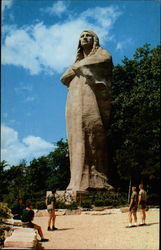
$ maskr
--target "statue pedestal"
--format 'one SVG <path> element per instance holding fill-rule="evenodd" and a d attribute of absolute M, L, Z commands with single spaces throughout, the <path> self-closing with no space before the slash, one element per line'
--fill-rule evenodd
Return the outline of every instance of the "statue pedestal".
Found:
<path fill-rule="evenodd" d="M 100 189 L 91 188 L 86 190 L 79 190 L 74 192 L 71 190 L 66 190 L 56 191 L 56 196 L 55 194 L 56 200 L 58 200 L 64 202 L 66 204 L 70 204 L 74 202 L 77 202 L 81 207 L 81 202 L 84 200 L 90 199 L 93 200 L 93 197 L 99 192 L 106 193 L 110 193 L 108 194 L 115 192 L 114 188 L 113 188 L 110 186 L 112 188 L 108 189 L 104 188 L 102 189 L 98 188 Z M 48 192 L 50 192 L 49 190 Z"/>

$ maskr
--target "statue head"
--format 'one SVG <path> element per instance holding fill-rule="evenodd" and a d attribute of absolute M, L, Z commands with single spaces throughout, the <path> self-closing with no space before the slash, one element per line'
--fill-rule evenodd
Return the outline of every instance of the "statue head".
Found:
<path fill-rule="evenodd" d="M 80 35 L 80 37 L 77 50 L 77 54 L 75 62 L 82 60 L 84 57 L 82 44 L 81 46 L 81 38 L 84 33 L 89 34 L 90 34 L 90 38 L 92 35 L 93 40 L 92 38 L 92 46 L 91 51 L 89 55 L 89 56 L 96 53 L 97 49 L 100 47 L 99 43 L 99 39 L 98 37 L 93 31 L 89 30 L 84 30 Z"/>

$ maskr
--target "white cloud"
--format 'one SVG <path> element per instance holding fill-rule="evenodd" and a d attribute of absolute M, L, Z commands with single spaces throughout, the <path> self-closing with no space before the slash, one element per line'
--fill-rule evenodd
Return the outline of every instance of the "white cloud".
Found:
<path fill-rule="evenodd" d="M 27 27 L 19 28 L 12 27 L 9 31 L 8 26 L 4 33 L 6 37 L 2 46 L 2 64 L 11 64 L 16 66 L 20 66 L 28 70 L 32 74 L 38 74 L 42 71 L 53 74 L 55 72 L 60 73 L 74 61 L 79 37 L 80 33 L 85 29 L 90 29 L 96 32 L 100 38 L 101 43 L 102 45 L 108 40 L 113 38 L 109 34 L 109 32 L 114 23 L 121 13 L 115 8 L 111 7 L 103 8 L 98 7 L 91 9 L 89 9 L 82 13 L 78 16 L 65 22 L 52 25 L 48 27 L 41 23 Z"/>
<path fill-rule="evenodd" d="M 14 89 L 16 94 L 21 97 L 23 101 L 27 102 L 31 102 L 35 101 L 36 97 L 32 95 L 31 96 L 32 90 L 33 88 L 31 84 L 27 84 L 23 85 L 22 81 L 19 86 L 15 88 Z"/>
<path fill-rule="evenodd" d="M 87 20 L 91 18 L 92 18 L 96 21 L 97 21 L 101 28 L 102 27 L 111 28 L 111 27 L 114 23 L 121 13 L 115 6 L 115 8 L 111 6 L 112 7 L 100 8 L 102 7 L 97 7 L 94 9 L 88 9 L 81 14 L 81 18 L 83 18 Z"/>
<path fill-rule="evenodd" d="M 118 41 L 116 48 L 116 50 L 121 50 L 123 47 L 123 43 L 119 42 Z"/>
<path fill-rule="evenodd" d="M 53 7 L 49 7 L 44 10 L 41 10 L 48 13 L 51 15 L 55 15 L 59 17 L 61 17 L 63 13 L 65 13 L 67 9 L 67 4 L 66 6 L 64 1 L 59 1 L 55 2 L 52 6 Z"/>
<path fill-rule="evenodd" d="M 117 43 L 116 48 L 116 50 L 121 51 L 126 48 L 127 48 L 127 46 L 131 45 L 133 42 L 131 38 L 129 38 L 125 40 Z"/>
<path fill-rule="evenodd" d="M 13 3 L 13 0 L 2 0 L 1 5 L 2 3 L 1 7 L 2 5 L 2 14 L 5 10 L 6 9 L 12 8 L 11 7 Z"/>
<path fill-rule="evenodd" d="M 35 101 L 36 98 L 33 96 L 28 96 L 27 98 L 26 96 L 25 102 L 31 102 Z"/>
<path fill-rule="evenodd" d="M 19 164 L 22 159 L 26 159 L 28 163 L 34 158 L 37 158 L 46 155 L 54 149 L 54 146 L 50 143 L 41 138 L 42 137 L 28 136 L 26 137 L 21 140 L 19 139 L 18 132 L 16 131 L 12 128 L 2 125 L 1 130 L 1 160 L 6 160 L 8 164 L 13 165 Z"/>

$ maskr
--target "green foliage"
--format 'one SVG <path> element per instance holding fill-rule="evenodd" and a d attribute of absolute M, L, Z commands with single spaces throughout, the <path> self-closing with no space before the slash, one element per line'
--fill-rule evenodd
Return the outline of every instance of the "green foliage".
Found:
<path fill-rule="evenodd" d="M 81 202 L 81 207 L 86 208 L 91 208 L 92 204 L 92 200 L 88 199 L 86 199 Z"/>
<path fill-rule="evenodd" d="M 7 194 L 8 184 L 8 180 L 7 176 L 6 169 L 5 169 L 8 165 L 6 161 L 2 161 L 1 163 L 0 161 L 0 181 L 1 179 L 0 184 L 0 201 L 3 201 L 3 195 L 6 194 Z"/>
<path fill-rule="evenodd" d="M 96 199 L 94 202 L 94 205 L 97 206 L 104 206 L 105 204 L 105 200 L 100 199 Z"/>
<path fill-rule="evenodd" d="M 129 60 L 126 56 L 123 61 L 123 65 L 114 66 L 112 88 L 113 100 L 111 116 L 111 122 L 109 132 L 109 137 L 111 149 L 111 176 L 114 186 L 119 187 L 127 191 L 129 178 L 132 177 L 133 184 L 138 185 L 139 182 L 143 182 L 145 186 L 149 185 L 153 189 L 150 191 L 157 192 L 159 185 L 159 167 L 160 163 L 159 152 L 160 112 L 160 89 L 161 57 L 160 58 L 161 47 L 159 46 L 151 50 L 149 44 L 145 44 L 143 48 L 137 49 L 133 59 Z"/>
<path fill-rule="evenodd" d="M 73 201 L 72 203 L 66 205 L 66 208 L 72 210 L 74 210 L 78 208 L 78 206 L 77 202 Z"/>
<path fill-rule="evenodd" d="M 10 209 L 8 207 L 6 203 L 4 203 L 0 202 L 0 221 L 5 221 L 10 218 L 12 218 L 12 214 Z"/>
<path fill-rule="evenodd" d="M 58 200 L 56 203 L 56 208 L 59 209 L 68 209 L 73 210 L 78 208 L 78 206 L 77 202 L 73 201 L 69 204 L 67 204 L 63 201 Z"/>
<path fill-rule="evenodd" d="M 44 200 L 36 201 L 34 204 L 34 208 L 39 210 L 43 209 L 47 209 L 46 208 L 45 198 Z"/>
<path fill-rule="evenodd" d="M 64 201 L 58 200 L 56 202 L 56 209 L 66 209 L 66 203 Z"/>
<path fill-rule="evenodd" d="M 46 191 L 51 190 L 55 187 L 62 190 L 66 189 L 69 182 L 70 176 L 69 165 L 68 146 L 66 140 L 64 143 L 62 139 L 56 143 L 54 152 L 52 152 L 46 156 L 40 157 L 31 161 L 29 166 L 27 166 L 26 162 L 22 161 L 19 165 L 15 166 L 11 166 L 9 169 L 5 169 L 7 163 L 3 161 L 0 166 L 0 176 L 3 181 L 0 185 L 2 192 L 1 199 L 9 204 L 10 208 L 17 198 L 22 197 L 24 202 L 28 199 L 32 201 L 34 207 L 39 209 L 44 207 L 44 203 L 46 194 Z"/>
<path fill-rule="evenodd" d="M 110 206 L 115 207 L 122 206 L 127 204 L 127 194 L 125 193 L 110 193 L 106 191 L 98 191 L 91 196 L 92 204 L 94 204 L 96 206 Z"/>
<path fill-rule="evenodd" d="M 10 227 L 5 225 L 5 224 L 2 223 L 5 222 L 7 219 L 12 218 L 11 210 L 8 207 L 6 203 L 4 203 L 0 202 L 0 245 L 2 244 L 5 238 L 5 233 L 3 232 L 11 230 L 10 229 Z"/>
<path fill-rule="evenodd" d="M 53 153 L 52 151 L 47 157 L 49 162 L 52 167 L 50 172 L 49 173 L 48 183 L 49 189 L 50 191 L 53 187 L 53 186 L 60 190 L 65 190 L 68 184 L 69 184 L 70 176 L 69 161 L 68 144 L 66 140 L 64 143 L 62 139 L 56 143 L 56 147 Z"/>

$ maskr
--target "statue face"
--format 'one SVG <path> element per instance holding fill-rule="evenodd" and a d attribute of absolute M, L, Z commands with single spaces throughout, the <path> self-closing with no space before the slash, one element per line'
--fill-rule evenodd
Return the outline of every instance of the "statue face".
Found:
<path fill-rule="evenodd" d="M 80 43 L 82 47 L 88 46 L 92 47 L 93 45 L 93 35 L 88 32 L 85 31 L 81 34 L 80 39 Z"/>

